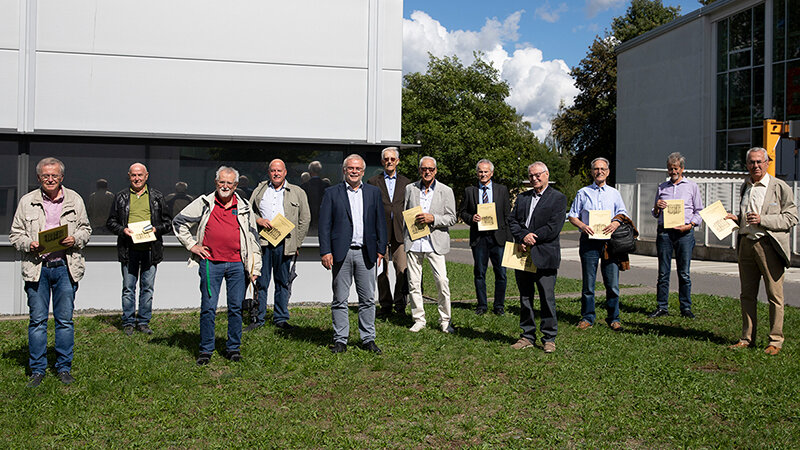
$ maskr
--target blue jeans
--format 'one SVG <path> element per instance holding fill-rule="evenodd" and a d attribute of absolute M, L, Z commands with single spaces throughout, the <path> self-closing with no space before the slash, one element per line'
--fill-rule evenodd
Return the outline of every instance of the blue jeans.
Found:
<path fill-rule="evenodd" d="M 493 308 L 496 310 L 500 309 L 504 309 L 504 303 L 507 280 L 506 275 L 506 268 L 502 266 L 503 247 L 496 244 L 493 235 L 494 231 L 490 234 L 486 234 L 479 237 L 472 249 L 474 264 L 474 283 L 476 291 L 477 301 L 477 308 L 484 310 L 488 309 L 486 280 L 485 276 L 490 258 L 495 276 L 495 292 Z"/>
<path fill-rule="evenodd" d="M 601 252 L 606 241 L 600 240 L 590 240 L 583 234 L 580 239 L 579 252 L 581 261 L 582 279 L 581 313 L 582 319 L 594 324 L 596 316 L 595 311 L 595 286 L 598 262 L 600 263 L 601 271 L 606 292 L 607 323 L 619 322 L 619 266 L 611 260 L 601 260 Z"/>
<path fill-rule="evenodd" d="M 693 230 L 683 233 L 672 229 L 658 232 L 656 241 L 658 258 L 657 302 L 659 309 L 668 310 L 668 301 L 672 255 L 674 250 L 677 266 L 677 270 L 679 285 L 679 302 L 681 311 L 691 311 L 691 289 L 690 266 L 693 248 L 695 247 L 695 238 Z"/>
<path fill-rule="evenodd" d="M 39 282 L 25 282 L 25 289 L 28 299 L 30 318 L 28 330 L 29 344 L 29 366 L 32 373 L 45 373 L 47 366 L 46 350 L 47 346 L 47 325 L 50 300 L 52 296 L 55 325 L 55 349 L 57 357 L 55 368 L 57 372 L 70 371 L 73 358 L 74 336 L 74 325 L 73 320 L 74 300 L 78 285 L 71 280 L 66 265 L 49 268 L 42 265 Z"/>
<path fill-rule="evenodd" d="M 123 279 L 122 298 L 122 326 L 132 326 L 137 324 L 136 311 L 136 285 L 139 281 L 139 300 L 138 323 L 145 325 L 149 323 L 152 313 L 152 301 L 156 269 L 156 265 L 151 264 L 149 250 L 143 251 L 129 249 L 129 259 L 127 263 L 122 263 L 121 267 Z"/>
<path fill-rule="evenodd" d="M 205 259 L 201 262 L 199 267 L 201 299 L 200 324 L 200 353 L 211 354 L 215 349 L 215 317 L 222 280 L 225 279 L 226 283 L 228 319 L 228 337 L 226 345 L 227 351 L 238 351 L 241 343 L 242 327 L 242 303 L 246 290 L 246 275 L 243 262 L 216 262 Z"/>
<path fill-rule="evenodd" d="M 274 272 L 275 285 L 274 288 L 274 302 L 273 323 L 277 324 L 289 320 L 288 302 L 289 300 L 289 280 L 292 257 L 284 255 L 284 243 L 282 242 L 278 247 L 266 246 L 262 246 L 262 265 L 261 274 L 258 280 L 258 297 L 259 305 L 257 323 L 262 324 L 265 322 L 266 318 L 268 288 Z"/>
<path fill-rule="evenodd" d="M 332 278 L 333 300 L 331 306 L 334 335 L 334 342 L 347 344 L 349 335 L 348 299 L 351 285 L 355 279 L 358 302 L 358 326 L 362 343 L 375 340 L 375 300 L 376 272 L 375 265 L 368 267 L 363 249 L 350 249 L 344 260 L 333 265 Z"/>

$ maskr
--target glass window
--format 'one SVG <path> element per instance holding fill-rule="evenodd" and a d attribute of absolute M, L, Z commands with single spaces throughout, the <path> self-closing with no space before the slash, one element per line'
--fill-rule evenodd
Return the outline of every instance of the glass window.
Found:
<path fill-rule="evenodd" d="M 752 84 L 753 88 L 753 98 L 751 115 L 752 117 L 752 125 L 756 125 L 763 122 L 764 116 L 764 66 L 753 68 L 753 80 Z"/>
<path fill-rule="evenodd" d="M 727 170 L 727 164 L 728 160 L 727 155 L 727 147 L 726 143 L 727 139 L 726 134 L 728 133 L 724 132 L 716 132 L 716 168 L 719 170 Z"/>
<path fill-rule="evenodd" d="M 17 170 L 18 162 L 19 144 L 15 141 L 4 141 L 0 140 L 0 176 L 2 180 L 0 184 L 0 227 L 0 234 L 7 235 L 9 234 L 12 221 L 20 195 L 17 188 L 18 181 Z"/>
<path fill-rule="evenodd" d="M 800 0 L 787 0 L 787 9 L 786 14 L 787 18 L 786 31 L 786 59 L 791 59 L 800 58 Z"/>
<path fill-rule="evenodd" d="M 772 85 L 773 89 L 773 111 L 771 117 L 779 120 L 783 120 L 785 112 L 785 79 L 784 75 L 785 63 L 781 63 L 777 64 L 774 64 L 772 74 L 773 81 Z"/>
<path fill-rule="evenodd" d="M 786 65 L 785 97 L 786 101 L 786 115 L 785 120 L 793 120 L 800 119 L 800 60 L 791 62 Z"/>
<path fill-rule="evenodd" d="M 749 127 L 751 124 L 751 70 L 745 69 L 730 73 L 729 78 L 730 85 L 729 90 L 729 118 L 728 127 L 733 128 Z"/>
<path fill-rule="evenodd" d="M 753 8 L 753 65 L 764 65 L 764 49 L 765 45 L 764 26 L 765 6 L 762 4 Z"/>
<path fill-rule="evenodd" d="M 727 74 L 721 74 L 717 76 L 717 129 L 727 129 L 728 97 L 728 88 L 727 84 L 728 76 Z"/>
<path fill-rule="evenodd" d="M 717 23 L 717 29 L 718 52 L 717 65 L 717 72 L 724 72 L 728 70 L 727 58 L 728 58 L 728 20 L 724 20 Z"/>
<path fill-rule="evenodd" d="M 773 58 L 774 62 L 784 61 L 785 57 L 785 47 L 786 27 L 785 0 L 773 0 Z"/>

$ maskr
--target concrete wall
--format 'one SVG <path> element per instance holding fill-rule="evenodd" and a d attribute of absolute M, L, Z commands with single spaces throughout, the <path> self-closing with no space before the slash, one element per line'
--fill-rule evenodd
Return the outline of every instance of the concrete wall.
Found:
<path fill-rule="evenodd" d="M 706 17 L 701 17 L 618 53 L 617 112 L 617 143 L 616 172 L 617 182 L 636 182 L 636 167 L 664 167 L 666 155 L 678 150 L 687 158 L 687 167 L 698 169 L 714 169 L 712 106 L 714 98 L 712 88 L 711 26 Z"/>

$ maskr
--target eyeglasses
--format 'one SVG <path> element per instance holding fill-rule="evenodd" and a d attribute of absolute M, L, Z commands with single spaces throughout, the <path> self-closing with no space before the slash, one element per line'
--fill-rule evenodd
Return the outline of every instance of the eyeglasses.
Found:
<path fill-rule="evenodd" d="M 49 179 L 56 180 L 62 178 L 62 175 L 60 174 L 43 174 L 39 175 L 39 178 L 43 180 L 51 180 Z"/>
<path fill-rule="evenodd" d="M 392 162 L 396 161 L 399 159 L 392 157 L 385 157 L 384 156 L 383 161 Z"/>
<path fill-rule="evenodd" d="M 436 168 L 434 167 L 420 167 L 420 169 L 419 170 L 423 172 L 432 172 L 436 170 Z"/>
<path fill-rule="evenodd" d="M 748 165 L 765 165 L 769 163 L 769 160 L 765 161 L 759 160 L 749 160 L 745 163 Z"/>
<path fill-rule="evenodd" d="M 591 171 L 595 171 L 608 172 L 609 170 L 609 168 L 604 168 L 596 167 L 591 169 L 593 170 Z"/>
<path fill-rule="evenodd" d="M 350 172 L 360 172 L 364 170 L 363 168 L 359 167 L 358 167 L 349 166 L 344 169 Z"/>
<path fill-rule="evenodd" d="M 216 183 L 220 186 L 233 186 L 237 184 L 235 181 L 229 181 L 217 180 Z"/>
<path fill-rule="evenodd" d="M 539 178 L 544 174 L 549 172 L 546 171 L 541 171 L 543 172 L 531 173 L 529 174 L 529 178 Z"/>

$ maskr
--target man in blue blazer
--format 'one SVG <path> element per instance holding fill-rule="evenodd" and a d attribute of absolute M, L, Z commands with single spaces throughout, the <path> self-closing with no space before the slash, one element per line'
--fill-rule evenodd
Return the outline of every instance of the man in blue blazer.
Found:
<path fill-rule="evenodd" d="M 516 271 L 516 279 L 520 294 L 520 326 L 522 330 L 521 338 L 511 347 L 518 350 L 534 346 L 536 329 L 532 304 L 532 299 L 537 289 L 540 297 L 542 343 L 545 353 L 552 353 L 555 349 L 555 340 L 557 332 L 557 322 L 554 290 L 560 261 L 560 240 L 559 236 L 565 220 L 567 204 L 565 195 L 549 186 L 549 171 L 543 162 L 535 162 L 528 167 L 528 175 L 533 188 L 519 195 L 509 218 L 509 227 L 516 243 L 522 244 L 525 250 L 529 250 L 537 272 Z"/>
<path fill-rule="evenodd" d="M 334 342 L 330 349 L 334 353 L 346 352 L 349 333 L 348 300 L 351 284 L 355 280 L 358 297 L 358 325 L 363 348 L 374 353 L 382 353 L 375 343 L 375 308 L 374 303 L 376 279 L 376 266 L 382 262 L 387 244 L 387 238 L 383 204 L 380 190 L 376 187 L 362 182 L 366 165 L 364 159 L 356 154 L 351 154 L 343 162 L 344 181 L 326 189 L 321 202 L 318 229 L 321 260 L 324 267 L 333 271 L 333 298 L 331 306 L 334 335 Z"/>

